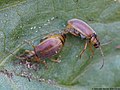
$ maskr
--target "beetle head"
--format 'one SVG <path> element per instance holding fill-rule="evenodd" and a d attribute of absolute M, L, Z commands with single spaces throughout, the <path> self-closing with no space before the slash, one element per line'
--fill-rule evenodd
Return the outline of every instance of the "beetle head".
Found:
<path fill-rule="evenodd" d="M 91 37 L 90 41 L 93 45 L 95 48 L 99 48 L 100 47 L 100 43 L 96 34 L 94 33 Z"/>

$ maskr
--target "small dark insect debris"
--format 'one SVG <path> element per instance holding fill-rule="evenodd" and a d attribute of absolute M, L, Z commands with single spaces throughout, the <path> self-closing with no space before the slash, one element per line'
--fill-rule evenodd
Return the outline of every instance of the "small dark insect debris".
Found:
<path fill-rule="evenodd" d="M 13 77 L 13 73 L 9 71 L 6 69 L 2 70 L 0 70 L 0 73 L 4 73 L 3 74 L 8 76 L 6 77 L 12 78 Z"/>

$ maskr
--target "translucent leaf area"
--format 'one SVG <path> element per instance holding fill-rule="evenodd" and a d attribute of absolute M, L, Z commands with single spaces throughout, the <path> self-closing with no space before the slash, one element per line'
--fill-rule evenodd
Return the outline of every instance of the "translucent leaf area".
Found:
<path fill-rule="evenodd" d="M 0 0 L 0 90 L 90 90 L 96 87 L 120 87 L 120 49 L 115 47 L 120 45 L 120 0 Z M 94 57 L 90 59 L 91 53 L 88 45 L 87 49 L 81 58 L 79 56 L 84 47 L 85 41 L 79 37 L 76 37 L 70 34 L 67 35 L 65 44 L 61 52 L 53 58 L 60 56 L 61 63 L 55 63 L 50 61 L 50 59 L 46 59 L 49 68 L 46 70 L 44 65 L 42 64 L 30 62 L 22 62 L 14 56 L 24 53 L 25 50 L 33 50 L 32 46 L 23 42 L 26 40 L 30 42 L 34 45 L 38 45 L 41 39 L 45 36 L 51 33 L 58 33 L 65 29 L 68 20 L 73 19 L 71 18 L 76 18 L 81 19 L 89 24 L 96 32 L 100 40 L 102 49 L 104 53 L 105 57 L 104 56 L 105 62 L 104 66 L 101 70 L 100 68 L 102 64 L 103 57 L 101 55 L 100 50 L 93 47 L 94 51 Z M 16 55 L 13 55 L 9 52 L 11 52 Z"/>

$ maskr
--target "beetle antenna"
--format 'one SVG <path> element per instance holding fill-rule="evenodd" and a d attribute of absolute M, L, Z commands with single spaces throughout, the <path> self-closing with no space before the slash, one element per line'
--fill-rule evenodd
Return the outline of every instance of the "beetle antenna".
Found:
<path fill-rule="evenodd" d="M 113 40 L 109 40 L 108 42 L 101 44 L 101 46 L 104 46 L 109 44 L 113 42 L 114 38 Z"/>
<path fill-rule="evenodd" d="M 103 63 L 101 67 L 100 68 L 101 70 L 104 65 L 104 56 L 101 46 L 99 47 L 101 54 L 101 55 L 103 58 Z"/>
<path fill-rule="evenodd" d="M 30 45 L 34 48 L 36 47 L 30 42 L 26 40 L 24 40 L 24 42 Z"/>
<path fill-rule="evenodd" d="M 27 58 L 18 56 L 14 54 L 12 54 L 14 53 L 9 50 L 7 49 L 9 48 L 5 48 L 7 51 L 8 52 L 16 58 L 22 60 L 28 59 Z"/>

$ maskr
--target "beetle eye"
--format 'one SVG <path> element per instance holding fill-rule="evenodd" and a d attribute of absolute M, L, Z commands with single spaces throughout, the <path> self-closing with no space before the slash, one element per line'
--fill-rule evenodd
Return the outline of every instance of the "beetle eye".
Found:
<path fill-rule="evenodd" d="M 94 46 L 97 46 L 97 44 L 94 44 Z"/>
<path fill-rule="evenodd" d="M 98 44 L 94 44 L 95 49 L 96 48 L 99 48 L 99 45 Z"/>

